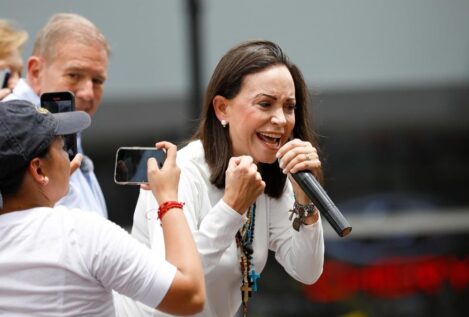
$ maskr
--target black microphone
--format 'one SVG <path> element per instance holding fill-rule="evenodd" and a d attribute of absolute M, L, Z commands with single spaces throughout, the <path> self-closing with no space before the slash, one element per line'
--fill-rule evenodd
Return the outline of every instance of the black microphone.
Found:
<path fill-rule="evenodd" d="M 302 171 L 295 173 L 290 173 L 294 179 L 321 213 L 327 220 L 340 237 L 347 236 L 352 230 L 351 226 L 332 201 L 319 183 L 310 171 Z"/>

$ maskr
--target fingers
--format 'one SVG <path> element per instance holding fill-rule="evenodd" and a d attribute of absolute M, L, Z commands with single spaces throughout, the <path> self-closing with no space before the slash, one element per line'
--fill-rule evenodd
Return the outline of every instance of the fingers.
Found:
<path fill-rule="evenodd" d="M 147 162 L 148 178 L 148 184 L 140 187 L 143 189 L 151 189 L 156 200 L 160 203 L 170 200 L 176 200 L 180 174 L 180 170 L 176 163 L 177 151 L 177 147 L 173 144 L 166 141 L 155 143 L 155 147 L 159 149 L 164 149 L 166 152 L 166 158 L 162 168 L 159 168 L 158 164 L 155 158 L 149 158 Z"/>
<path fill-rule="evenodd" d="M 283 146 L 278 152 L 279 161 L 279 165 L 282 170 L 284 174 L 291 173 L 295 173 L 302 170 L 309 170 L 313 172 L 321 167 L 321 163 L 316 149 L 309 142 L 298 140 L 300 139 L 294 139 Z"/>
<path fill-rule="evenodd" d="M 243 214 L 247 209 L 265 189 L 265 183 L 262 178 L 252 157 L 248 156 L 242 156 L 238 157 L 234 157 L 230 159 L 226 173 L 224 200 L 230 206 L 241 214 Z"/>
<path fill-rule="evenodd" d="M 252 157 L 248 156 L 242 156 L 237 167 L 239 170 L 240 168 L 241 173 L 245 173 L 248 175 L 252 175 L 250 176 L 254 178 L 255 194 L 256 192 L 259 196 L 263 191 L 265 187 L 265 183 L 262 179 L 262 177 L 259 171 L 257 166 L 254 162 Z"/>
<path fill-rule="evenodd" d="M 140 188 L 144 190 L 151 190 L 151 186 L 150 188 L 149 184 L 145 183 L 141 183 L 143 184 L 140 184 Z"/>
<path fill-rule="evenodd" d="M 160 141 L 155 144 L 156 149 L 165 149 L 166 151 L 166 157 L 163 167 L 163 169 L 165 165 L 169 165 L 174 166 L 175 164 L 177 153 L 177 146 L 169 142 L 165 141 Z M 147 162 L 147 165 L 148 179 L 150 179 L 150 173 L 153 174 L 157 173 L 160 169 L 157 162 L 155 158 L 149 158 Z"/>
<path fill-rule="evenodd" d="M 10 88 L 3 88 L 1 89 L 0 90 L 0 100 L 1 100 L 11 93 L 12 92 Z"/>
<path fill-rule="evenodd" d="M 166 158 L 165 162 L 163 166 L 167 164 L 175 165 L 176 163 L 177 150 L 177 146 L 169 142 L 165 141 L 160 141 L 162 142 L 157 142 L 155 145 L 156 148 L 161 149 L 165 149 L 166 151 Z"/>
<path fill-rule="evenodd" d="M 78 153 L 73 159 L 70 163 L 70 175 L 74 173 L 81 165 L 83 158 L 82 154 Z"/>
<path fill-rule="evenodd" d="M 147 169 L 149 173 L 151 172 L 153 173 L 158 171 L 159 169 L 156 159 L 152 157 L 150 157 L 147 162 Z"/>
<path fill-rule="evenodd" d="M 257 166 L 254 162 L 252 157 L 250 156 L 241 156 L 239 157 L 233 157 L 230 159 L 226 173 L 227 173 L 227 175 L 232 173 L 236 171 L 236 174 L 243 175 L 253 174 L 257 174 L 261 179 L 260 174 L 257 170 Z"/>
<path fill-rule="evenodd" d="M 149 158 L 147 162 L 147 178 L 149 183 L 155 182 L 157 180 L 160 173 L 160 170 L 157 162 L 155 158 Z M 149 187 L 151 188 L 150 184 Z"/>
<path fill-rule="evenodd" d="M 258 165 L 254 164 L 253 158 L 250 156 L 241 156 L 239 158 L 237 166 L 242 169 L 247 169 L 253 172 L 256 172 L 257 170 L 257 166 Z"/>
<path fill-rule="evenodd" d="M 11 94 L 13 91 L 13 90 L 17 84 L 20 78 L 20 76 L 19 72 L 15 71 L 13 72 L 12 72 L 8 80 L 8 89 L 9 87 Z"/>
<path fill-rule="evenodd" d="M 230 158 L 227 169 L 227 173 L 229 171 L 233 171 L 239 164 L 241 160 L 242 157 L 233 157 L 231 158 Z"/>

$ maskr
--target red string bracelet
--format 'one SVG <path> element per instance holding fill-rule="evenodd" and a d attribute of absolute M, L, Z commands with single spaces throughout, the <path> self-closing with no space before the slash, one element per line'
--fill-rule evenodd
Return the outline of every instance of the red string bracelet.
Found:
<path fill-rule="evenodd" d="M 184 203 L 175 201 L 167 201 L 159 206 L 158 211 L 158 219 L 161 221 L 163 217 L 167 212 L 169 210 L 173 208 L 178 208 L 182 209 Z"/>

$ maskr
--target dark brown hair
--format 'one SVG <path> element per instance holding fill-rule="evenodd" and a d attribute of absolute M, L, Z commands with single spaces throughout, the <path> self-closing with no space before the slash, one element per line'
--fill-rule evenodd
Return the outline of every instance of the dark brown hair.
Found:
<path fill-rule="evenodd" d="M 5 179 L 0 179 L 0 193 L 5 197 L 16 194 L 19 191 L 22 184 L 29 165 L 30 161 L 28 163 L 15 170 L 9 172 Z M 33 158 L 39 157 L 42 158 L 46 157 L 48 155 L 52 142 L 52 141 L 45 147 L 39 148 Z M 56 136 L 53 140 L 60 137 Z"/>
<path fill-rule="evenodd" d="M 291 63 L 289 59 L 278 45 L 270 41 L 254 40 L 241 43 L 229 50 L 220 60 L 213 73 L 205 93 L 201 117 L 197 130 L 191 140 L 201 139 L 205 153 L 205 158 L 209 166 L 211 174 L 210 180 L 217 188 L 225 188 L 225 172 L 232 154 L 232 145 L 229 135 L 228 130 L 223 128 L 216 116 L 212 102 L 216 95 L 220 95 L 228 99 L 232 99 L 239 93 L 244 79 L 247 75 L 259 72 L 274 65 L 286 65 L 294 80 L 296 104 L 295 117 L 295 124 L 291 138 L 298 138 L 302 140 L 311 142 L 314 147 L 319 147 L 310 125 L 308 109 L 310 105 L 310 99 L 302 73 L 295 64 Z M 286 175 L 281 172 L 277 162 L 271 164 L 259 163 L 258 168 L 266 185 L 265 192 L 268 196 L 276 198 L 280 197 L 285 185 Z"/>

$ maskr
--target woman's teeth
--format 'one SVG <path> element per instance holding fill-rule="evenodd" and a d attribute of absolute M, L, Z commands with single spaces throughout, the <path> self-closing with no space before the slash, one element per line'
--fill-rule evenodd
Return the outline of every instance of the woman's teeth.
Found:
<path fill-rule="evenodd" d="M 280 141 L 280 136 L 277 134 L 261 133 L 257 133 L 260 138 L 264 141 L 271 144 L 278 144 Z"/>

